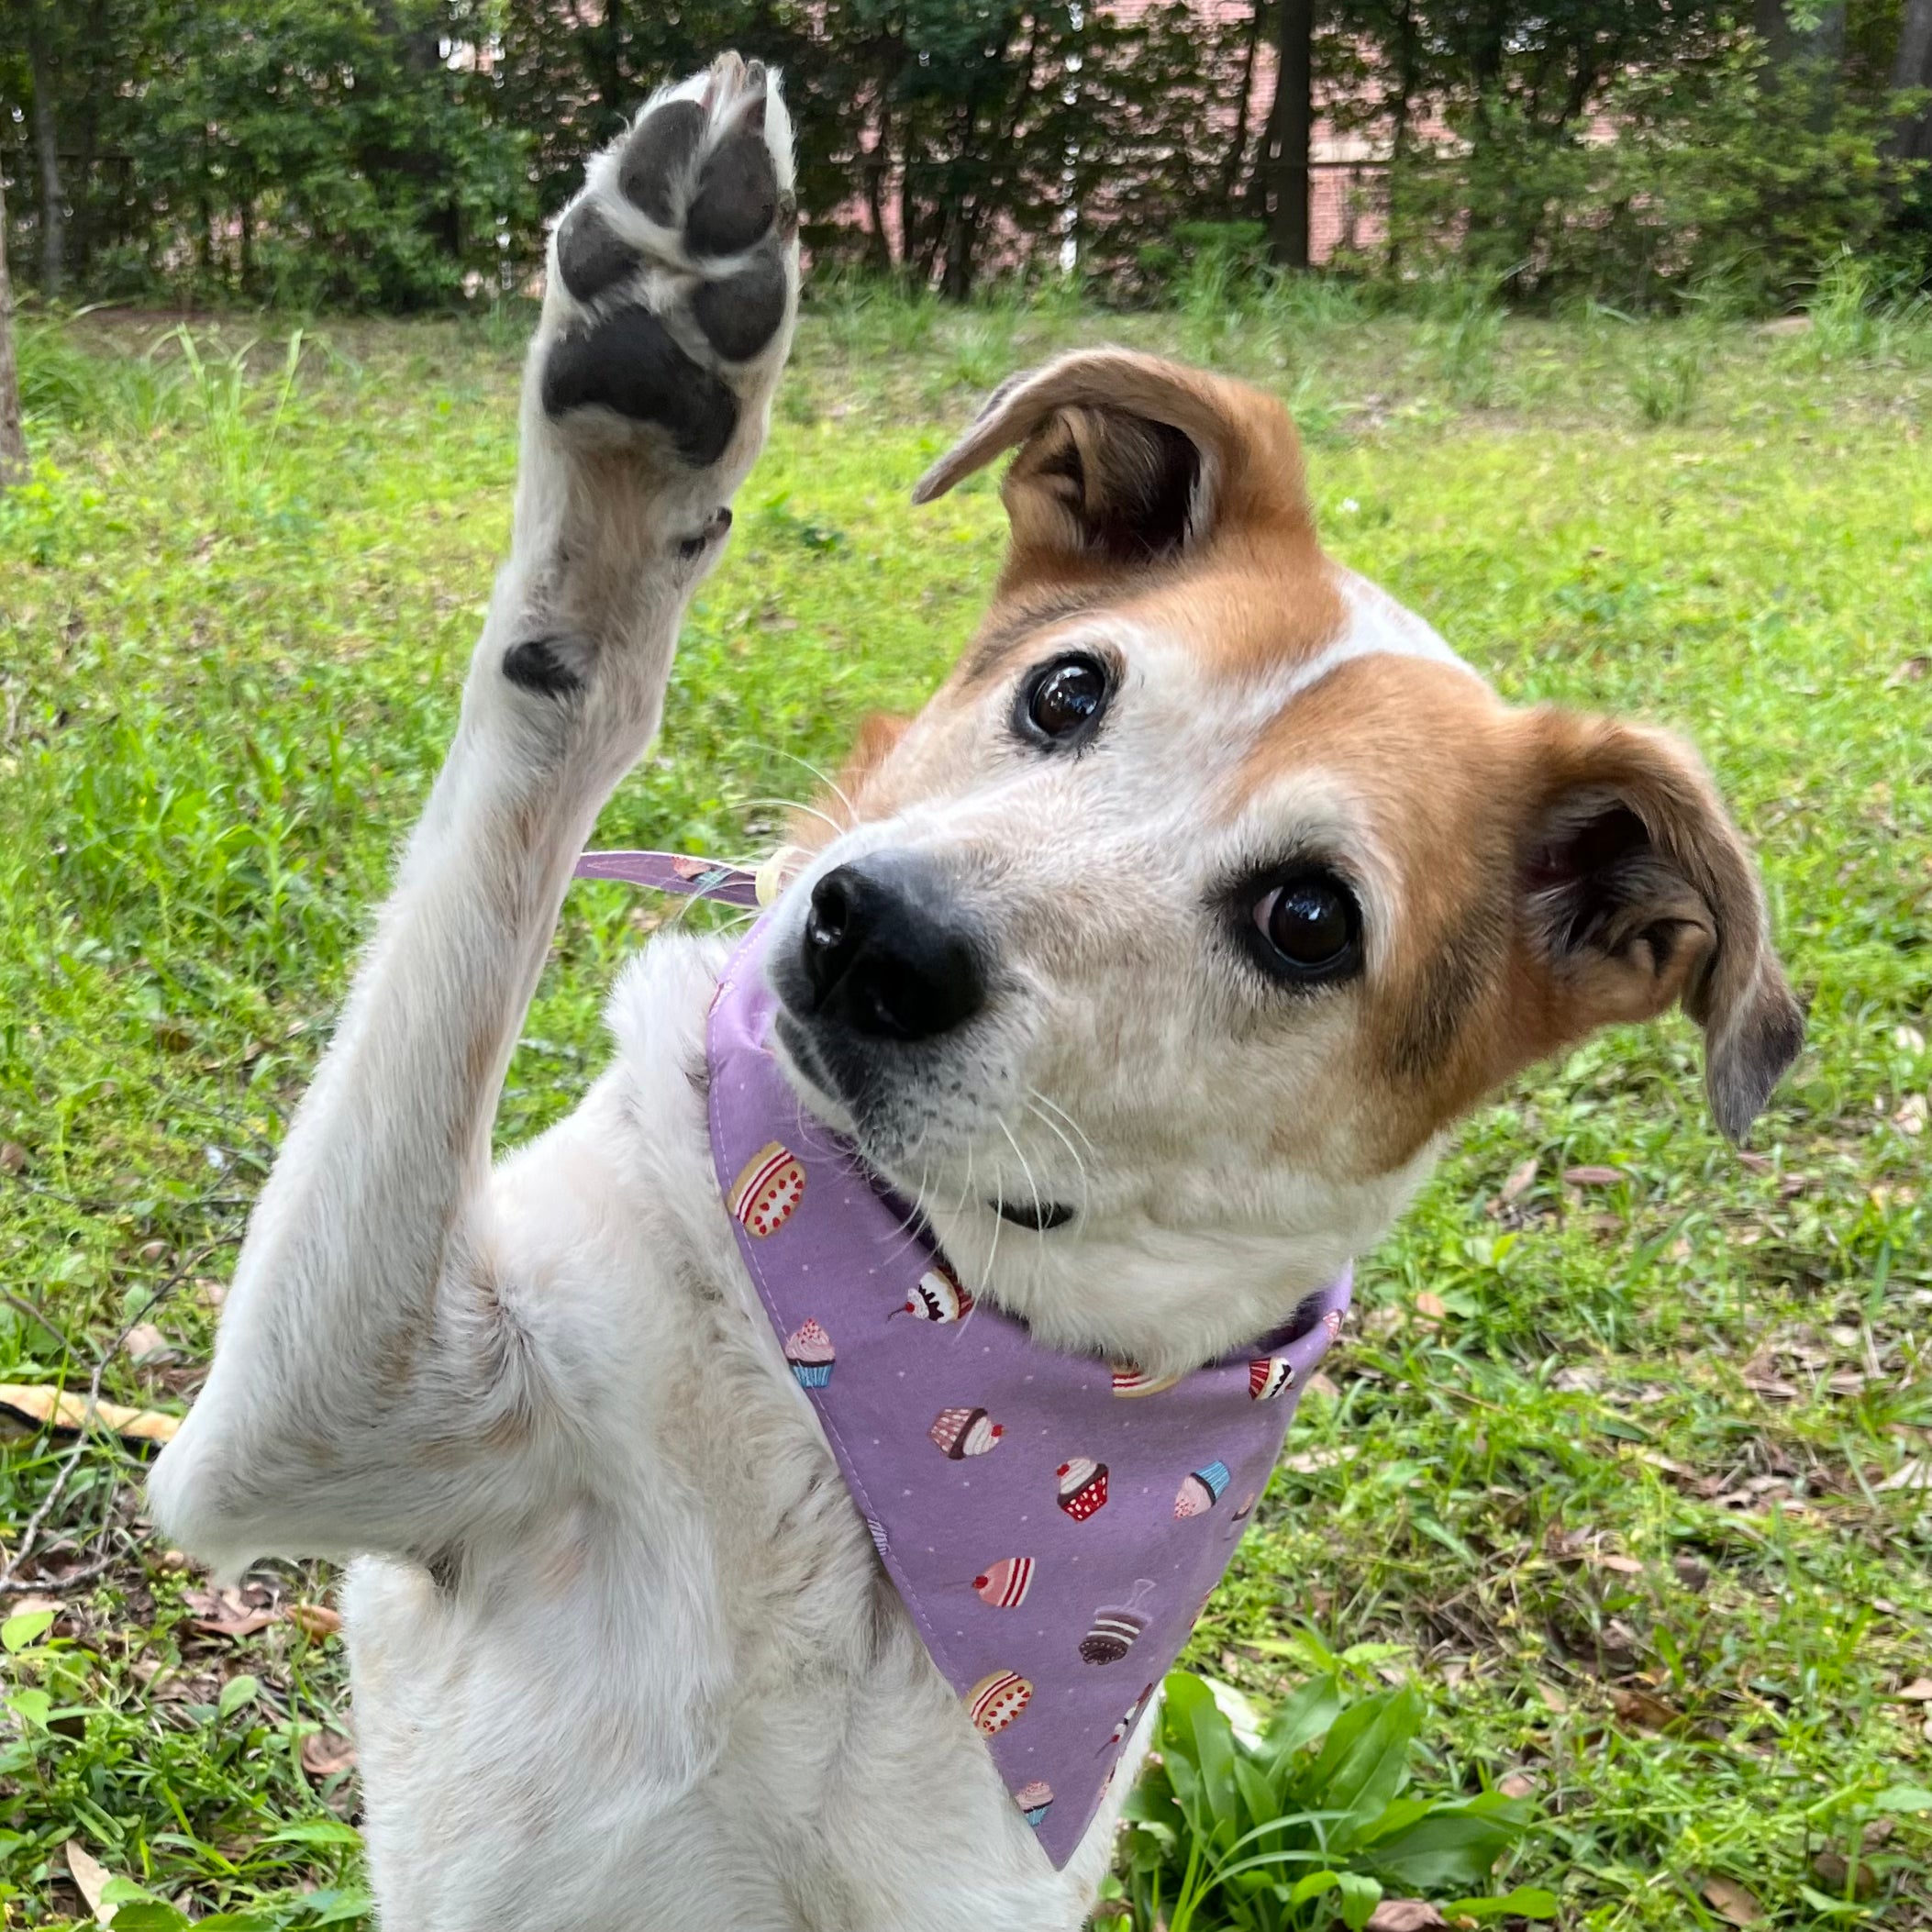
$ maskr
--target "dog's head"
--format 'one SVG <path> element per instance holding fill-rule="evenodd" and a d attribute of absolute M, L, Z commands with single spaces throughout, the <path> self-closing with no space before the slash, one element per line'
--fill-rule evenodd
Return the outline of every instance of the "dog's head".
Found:
<path fill-rule="evenodd" d="M 1693 752 L 1663 733 L 1593 716 L 1506 706 L 1427 626 L 1319 550 L 1292 423 L 1277 402 L 1247 387 L 1126 351 L 1078 353 L 1004 387 L 916 491 L 927 501 L 1017 444 L 1004 487 L 1012 546 L 986 620 L 946 684 L 909 726 L 871 727 L 844 784 L 851 826 L 822 846 L 776 912 L 771 955 L 779 1046 L 803 1092 L 927 1211 L 949 1252 L 1049 1340 L 1175 1368 L 1255 1337 L 1385 1231 L 1454 1119 L 1520 1068 L 1605 1023 L 1649 1018 L 1679 1001 L 1705 1031 L 1709 1100 L 1725 1132 L 1740 1137 L 1800 1046 L 1802 1018 L 1769 943 L 1755 870 Z"/>

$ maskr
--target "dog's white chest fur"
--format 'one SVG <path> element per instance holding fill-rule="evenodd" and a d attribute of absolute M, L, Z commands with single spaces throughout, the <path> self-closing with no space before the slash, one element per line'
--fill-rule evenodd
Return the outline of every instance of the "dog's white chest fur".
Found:
<path fill-rule="evenodd" d="M 631 1926 L 638 1901 L 676 1897 L 687 1928 L 1075 1927 L 1106 1863 L 1113 1804 L 1066 1872 L 1054 1877 L 883 1572 L 843 1482 L 745 1279 L 716 1196 L 695 1071 L 716 948 L 662 940 L 626 976 L 612 1005 L 620 1056 L 581 1113 L 532 1152 L 527 1196 L 515 1161 L 503 1173 L 508 1225 L 530 1233 L 550 1275 L 507 1314 L 540 1328 L 547 1297 L 569 1300 L 585 1379 L 572 1467 L 539 1512 L 471 1542 L 453 1571 L 366 1560 L 353 1566 L 345 1594 L 372 1863 L 389 1924 L 419 1932 Z M 561 1267 L 541 1224 L 569 1216 L 578 1234 Z M 559 1173 L 577 1177 L 571 1199 L 557 1198 Z"/>

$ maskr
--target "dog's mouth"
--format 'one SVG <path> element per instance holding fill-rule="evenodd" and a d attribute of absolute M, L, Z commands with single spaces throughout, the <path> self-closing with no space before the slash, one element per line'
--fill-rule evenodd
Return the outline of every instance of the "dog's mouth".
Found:
<path fill-rule="evenodd" d="M 1039 1233 L 1045 1233 L 1064 1226 L 1074 1218 L 1075 1209 L 1061 1203 L 1032 1201 L 1023 1203 L 1010 1202 L 1002 1198 L 988 1204 L 998 1216 L 1010 1224 Z"/>
<path fill-rule="evenodd" d="M 861 1156 L 890 1181 L 894 1161 L 868 1146 L 868 1088 L 871 1083 L 863 1067 L 824 1051 L 811 1028 L 781 1005 L 773 1019 L 774 1038 L 794 1074 L 810 1092 L 802 1097 L 822 1101 L 833 1116 L 831 1123 L 852 1138 Z M 1042 1235 L 1072 1223 L 1078 1211 L 1070 1205 L 1030 1194 L 1015 1200 L 1001 1194 L 982 1202 L 987 1211 L 1010 1225 Z"/>

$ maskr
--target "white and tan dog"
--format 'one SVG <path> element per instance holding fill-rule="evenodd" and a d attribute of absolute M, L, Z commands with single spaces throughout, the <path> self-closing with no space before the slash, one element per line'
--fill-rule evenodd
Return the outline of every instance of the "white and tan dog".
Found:
<path fill-rule="evenodd" d="M 729 501 L 761 444 L 797 298 L 788 119 L 771 78 L 732 58 L 651 103 L 561 222 L 526 385 L 515 536 L 467 684 L 460 729 L 329 1050 L 253 1217 L 205 1393 L 153 1476 L 159 1520 L 190 1549 L 229 1571 L 267 1553 L 352 1559 L 346 1598 L 374 1884 L 394 1931 L 1039 1932 L 1079 1926 L 1107 1864 L 1119 1791 L 1064 1872 L 1050 1871 L 894 1593 L 743 1272 L 709 1166 L 701 1031 L 720 945 L 660 938 L 615 993 L 616 1060 L 570 1120 L 492 1171 L 492 1115 L 572 869 L 605 797 L 653 738 L 683 606 L 722 545 Z M 1693 754 L 1654 730 L 1500 702 L 1425 624 L 1321 553 L 1291 422 L 1269 396 L 1150 358 L 1082 352 L 1005 386 L 919 489 L 930 497 L 1008 449 L 1012 550 L 986 621 L 946 685 L 909 727 L 871 729 L 847 781 L 852 823 L 814 855 L 773 915 L 780 1039 L 800 1093 L 925 1210 L 962 1275 L 1056 1346 L 1180 1370 L 1252 1339 L 1390 1227 L 1455 1118 L 1519 1068 L 1596 1027 L 1682 1005 L 1704 1026 L 1716 1118 L 1739 1135 L 1798 1048 L 1801 1018 L 1768 943 L 1754 871 Z"/>

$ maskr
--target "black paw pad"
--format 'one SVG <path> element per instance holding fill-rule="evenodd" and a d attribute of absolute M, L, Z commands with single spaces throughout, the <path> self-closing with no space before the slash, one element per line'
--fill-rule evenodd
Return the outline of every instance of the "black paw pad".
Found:
<path fill-rule="evenodd" d="M 594 206 L 586 202 L 566 216 L 557 233 L 558 269 L 570 294 L 580 301 L 590 301 L 636 270 L 639 255 L 611 230 Z"/>
<path fill-rule="evenodd" d="M 543 373 L 542 398 L 545 410 L 554 417 L 580 407 L 600 405 L 636 422 L 657 424 L 670 434 L 680 457 L 700 468 L 716 461 L 727 445 L 738 423 L 738 403 L 727 385 L 687 356 L 655 316 L 643 307 L 628 307 L 585 328 L 562 335 L 552 347 Z"/>
<path fill-rule="evenodd" d="M 761 132 L 746 130 L 721 141 L 704 163 L 696 194 L 687 214 L 686 239 L 688 247 L 697 254 L 718 255 L 736 253 L 753 246 L 771 228 L 776 215 L 779 196 L 773 162 Z"/>
<path fill-rule="evenodd" d="M 521 688 L 544 696 L 560 697 L 580 688 L 582 681 L 557 650 L 561 638 L 540 637 L 518 641 L 505 652 L 502 666 L 505 676 Z"/>
<path fill-rule="evenodd" d="M 771 340 L 784 315 L 786 291 L 783 266 L 776 252 L 768 252 L 746 268 L 717 282 L 702 284 L 691 300 L 692 315 L 715 350 L 727 361 L 742 361 L 757 354 Z"/>
<path fill-rule="evenodd" d="M 695 101 L 684 100 L 671 102 L 651 114 L 633 134 L 619 168 L 618 182 L 623 194 L 651 220 L 668 228 L 676 219 L 672 188 L 700 147 L 706 123 L 705 112 Z"/>

